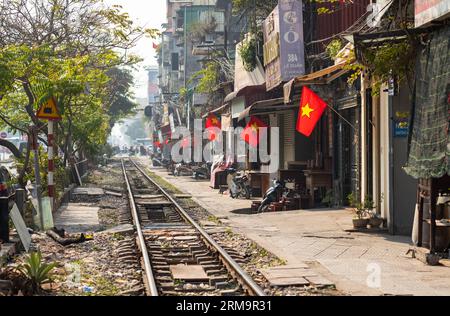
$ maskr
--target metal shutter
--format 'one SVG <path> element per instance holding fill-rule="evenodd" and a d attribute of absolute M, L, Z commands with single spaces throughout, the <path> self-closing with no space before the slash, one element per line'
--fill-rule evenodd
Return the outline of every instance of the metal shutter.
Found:
<path fill-rule="evenodd" d="M 283 114 L 283 139 L 280 145 L 284 147 L 284 168 L 288 169 L 288 162 L 291 162 L 295 161 L 295 120 L 294 111 Z"/>

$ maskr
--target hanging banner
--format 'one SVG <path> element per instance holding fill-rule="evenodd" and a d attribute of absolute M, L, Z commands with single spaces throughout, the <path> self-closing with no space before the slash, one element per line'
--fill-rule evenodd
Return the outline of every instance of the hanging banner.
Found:
<path fill-rule="evenodd" d="M 266 68 L 266 83 L 267 91 L 271 90 L 282 83 L 305 73 L 304 50 L 303 21 L 302 4 L 302 0 L 279 0 L 279 4 L 266 19 L 263 24 L 264 38 L 264 64 Z"/>

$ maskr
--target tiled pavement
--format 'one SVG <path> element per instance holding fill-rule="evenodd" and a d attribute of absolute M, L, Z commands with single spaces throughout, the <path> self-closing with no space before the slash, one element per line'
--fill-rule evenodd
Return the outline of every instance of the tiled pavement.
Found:
<path fill-rule="evenodd" d="M 197 202 L 213 214 L 220 217 L 237 231 L 244 234 L 274 254 L 294 265 L 307 262 L 336 284 L 339 289 L 352 295 L 450 295 L 450 268 L 442 267 L 429 267 L 406 255 L 409 248 L 410 238 L 385 234 L 367 234 L 346 232 L 351 226 L 352 213 L 347 210 L 309 210 L 251 215 L 247 213 L 252 202 L 244 200 L 233 200 L 228 196 L 223 196 L 210 188 L 208 182 L 198 182 L 188 177 L 172 177 L 165 170 L 149 167 L 152 171 L 161 176 L 184 192 L 192 195 Z"/>

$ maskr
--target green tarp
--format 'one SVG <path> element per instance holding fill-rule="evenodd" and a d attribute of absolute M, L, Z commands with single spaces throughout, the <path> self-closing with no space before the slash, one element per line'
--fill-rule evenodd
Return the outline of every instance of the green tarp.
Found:
<path fill-rule="evenodd" d="M 450 26 L 446 26 L 433 32 L 431 40 L 420 54 L 416 70 L 416 104 L 411 138 L 409 159 L 405 171 L 414 178 L 439 178 L 450 173 L 450 157 L 449 120 L 450 108 L 449 104 L 450 82 Z"/>

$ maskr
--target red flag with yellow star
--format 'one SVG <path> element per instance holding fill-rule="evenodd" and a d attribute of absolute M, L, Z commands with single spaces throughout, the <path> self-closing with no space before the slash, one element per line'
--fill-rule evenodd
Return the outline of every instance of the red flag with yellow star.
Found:
<path fill-rule="evenodd" d="M 208 137 L 210 141 L 214 141 L 217 137 L 217 136 L 214 131 L 215 131 L 216 128 L 220 130 L 221 128 L 221 123 L 219 119 L 216 115 L 212 114 L 209 114 L 206 121 L 205 125 L 206 129 L 208 132 Z"/>
<path fill-rule="evenodd" d="M 264 127 L 268 127 L 266 124 L 256 117 L 252 116 L 249 122 L 242 133 L 241 134 L 241 138 L 251 146 L 253 147 L 257 147 L 259 143 L 259 134 L 261 133 L 260 129 Z"/>
<path fill-rule="evenodd" d="M 181 148 L 188 148 L 190 144 L 190 139 L 188 138 L 183 138 L 181 144 Z"/>
<path fill-rule="evenodd" d="M 324 100 L 323 100 L 316 94 L 312 90 L 305 86 L 303 88 L 298 119 L 297 124 L 297 131 L 306 136 L 309 137 L 312 133 L 316 125 L 322 116 L 327 106 Z"/>

